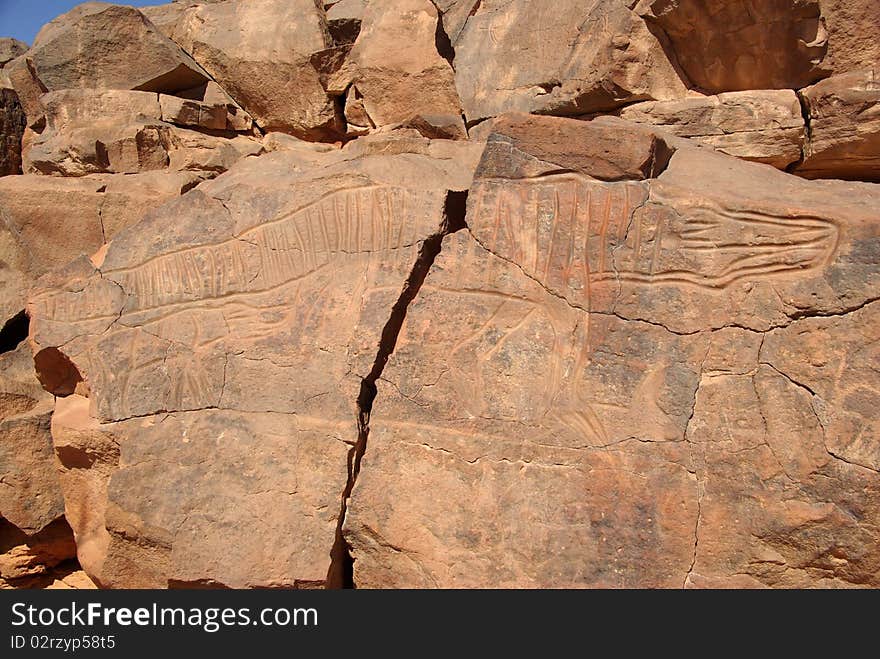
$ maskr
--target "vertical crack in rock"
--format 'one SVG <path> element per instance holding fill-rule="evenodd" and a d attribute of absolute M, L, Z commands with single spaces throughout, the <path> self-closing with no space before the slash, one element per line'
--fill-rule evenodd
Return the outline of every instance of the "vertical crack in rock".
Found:
<path fill-rule="evenodd" d="M 435 44 L 438 54 L 445 59 L 455 71 L 455 49 L 444 25 L 444 14 L 437 7 L 437 12 L 438 16 L 435 34 Z"/>
<path fill-rule="evenodd" d="M 0 354 L 13 351 L 28 337 L 29 331 L 29 318 L 26 311 L 22 310 L 11 318 L 7 320 L 0 331 Z"/>
<path fill-rule="evenodd" d="M 354 560 L 343 534 L 343 528 L 349 498 L 359 474 L 361 461 L 366 451 L 370 428 L 370 417 L 377 393 L 376 384 L 395 349 L 409 307 L 416 297 L 442 247 L 442 241 L 446 236 L 466 228 L 465 221 L 468 191 L 448 191 L 445 202 L 443 220 L 438 232 L 425 239 L 420 249 L 418 257 L 382 331 L 377 353 L 370 373 L 362 379 L 357 404 L 357 417 L 358 439 L 348 453 L 347 480 L 343 493 L 334 543 L 330 553 L 331 559 L 326 585 L 330 589 L 355 588 L 353 573 Z"/>
<path fill-rule="evenodd" d="M 785 171 L 789 173 L 795 173 L 798 167 L 802 165 L 810 153 L 812 137 L 812 122 L 810 109 L 808 100 L 804 94 L 798 90 L 794 90 L 800 105 L 802 117 L 804 122 L 804 136 L 801 148 L 801 155 L 800 159 L 790 164 L 786 167 Z"/>

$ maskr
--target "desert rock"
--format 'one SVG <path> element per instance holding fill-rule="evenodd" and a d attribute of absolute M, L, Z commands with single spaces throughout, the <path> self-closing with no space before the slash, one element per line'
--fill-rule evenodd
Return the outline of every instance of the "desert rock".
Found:
<path fill-rule="evenodd" d="M 230 586 L 307 586 L 326 582 L 347 473 L 346 462 L 358 436 L 356 405 L 365 373 L 354 369 L 375 358 L 391 310 L 427 242 L 443 232 L 448 191 L 468 188 L 479 147 L 434 144 L 422 138 L 402 139 L 388 136 L 366 144 L 365 151 L 333 151 L 323 154 L 323 168 L 297 171 L 298 153 L 282 150 L 236 165 L 227 176 L 203 185 L 146 217 L 137 228 L 122 232 L 112 242 L 98 271 L 86 260 L 53 277 L 54 285 L 33 297 L 30 308 L 37 354 L 60 347 L 89 385 L 89 415 L 96 427 L 57 419 L 58 426 L 108 434 L 119 443 L 119 460 L 105 484 L 101 481 L 113 458 L 99 460 L 99 473 L 83 476 L 69 499 L 86 499 L 106 487 L 106 504 L 90 506 L 95 513 L 81 520 L 68 513 L 77 536 L 90 538 L 82 567 L 101 584 L 121 587 L 220 583 Z M 158 283 L 170 276 L 182 284 L 173 292 Z M 251 553 L 255 537 L 267 548 L 260 557 Z"/>
<path fill-rule="evenodd" d="M 27 122 L 25 113 L 14 90 L 5 87 L 0 83 L 0 176 L 15 174 L 21 174 L 21 157 L 22 139 Z"/>
<path fill-rule="evenodd" d="M 849 394 L 871 381 L 869 373 L 850 366 L 844 390 L 830 376 L 844 355 L 870 351 L 876 341 L 870 329 L 880 270 L 870 257 L 878 246 L 877 191 L 871 185 L 811 184 L 679 142 L 665 170 L 639 179 L 589 177 L 591 162 L 562 170 L 519 146 L 512 157 L 502 124 L 490 138 L 468 201 L 467 228 L 448 237 L 407 316 L 398 344 L 384 371 L 370 417 L 369 436 L 343 529 L 354 556 L 354 580 L 360 587 L 627 587 L 857 585 L 877 585 L 876 533 L 871 530 L 880 511 L 874 441 L 852 441 L 855 427 L 872 436 L 868 399 Z M 589 144 L 592 131 L 615 127 L 622 141 L 633 127 L 601 120 L 572 126 Z M 798 361 L 818 345 L 828 346 L 812 367 Z M 804 331 L 815 324 L 828 330 L 809 340 Z M 535 143 L 542 143 L 540 125 L 529 128 Z"/>
<path fill-rule="evenodd" d="M 620 116 L 631 121 L 656 125 L 677 135 L 694 139 L 712 146 L 721 151 L 747 160 L 766 163 L 782 170 L 801 159 L 805 135 L 805 126 L 800 102 L 796 94 L 789 90 L 767 90 L 763 91 L 732 92 L 706 97 L 691 97 L 675 101 L 638 103 L 621 110 Z"/>
<path fill-rule="evenodd" d="M 37 37 L 30 51 L 7 65 L 9 76 L 25 107 L 31 125 L 39 120 L 39 97 L 42 93 L 67 89 L 87 88 L 133 90 L 172 93 L 193 88 L 207 82 L 210 76 L 172 41 L 162 34 L 139 12 L 133 8 L 102 3 L 86 3 L 46 26 Z"/>
<path fill-rule="evenodd" d="M 332 46 L 324 13 L 315 0 L 252 0 L 247 2 L 227 2 L 191 4 L 175 24 L 171 34 L 255 120 L 264 131 L 283 131 L 302 137 L 316 138 L 334 136 L 340 129 L 338 114 L 333 101 L 324 91 L 319 73 L 312 61 L 312 56 Z"/>
<path fill-rule="evenodd" d="M 810 138 L 805 151 L 805 160 L 796 172 L 809 178 L 837 178 L 872 181 L 880 181 L 880 81 L 875 70 L 871 69 L 832 77 L 806 89 L 801 92 L 810 118 Z"/>
<path fill-rule="evenodd" d="M 686 87 L 664 53 L 662 45 L 637 15 L 618 0 L 605 0 L 587 4 L 573 0 L 558 1 L 550 12 L 540 2 L 485 0 L 476 7 L 454 45 L 457 86 L 468 122 L 512 111 L 520 111 L 559 115 L 574 115 L 611 110 L 636 101 L 673 99 L 685 95 Z"/>
<path fill-rule="evenodd" d="M 828 75 L 829 70 L 821 65 L 828 51 L 828 34 L 822 17 L 819 0 L 765 0 L 758 2 L 735 0 L 714 0 L 708 3 L 701 0 L 641 0 L 635 9 L 638 13 L 668 36 L 676 58 L 691 84 L 706 93 L 756 89 L 799 88 L 810 84 Z"/>
<path fill-rule="evenodd" d="M 466 137 L 452 66 L 437 49 L 438 12 L 430 0 L 403 0 L 395 3 L 367 5 L 359 35 L 343 67 L 332 79 L 330 86 L 338 92 L 346 92 L 346 120 L 356 131 L 412 121 L 415 117 L 439 132 L 437 136 Z M 392 51 L 388 47 L 389 42 L 397 45 Z"/>
<path fill-rule="evenodd" d="M 0 38 L 0 68 L 2 68 L 10 61 L 27 52 L 28 48 L 27 44 L 16 39 L 3 37 L 5 38 Z"/>

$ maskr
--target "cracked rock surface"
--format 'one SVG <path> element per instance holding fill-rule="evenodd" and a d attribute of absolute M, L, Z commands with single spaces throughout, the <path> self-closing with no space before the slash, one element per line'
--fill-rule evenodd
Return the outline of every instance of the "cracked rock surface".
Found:
<path fill-rule="evenodd" d="M 880 207 L 876 0 L 718 0 L 558 0 L 178 0 L 142 9 L 87 2 L 44 26 L 32 45 L 0 37 L 0 588 L 486 588 L 825 588 L 880 587 Z"/>

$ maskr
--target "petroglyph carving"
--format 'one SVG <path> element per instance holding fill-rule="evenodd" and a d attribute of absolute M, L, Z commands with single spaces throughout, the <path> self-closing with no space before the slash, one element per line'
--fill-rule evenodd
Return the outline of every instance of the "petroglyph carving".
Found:
<path fill-rule="evenodd" d="M 677 210 L 654 196 L 649 197 L 646 183 L 607 183 L 592 181 L 573 175 L 562 175 L 511 184 L 505 180 L 486 180 L 475 191 L 474 233 L 485 247 L 520 266 L 549 288 L 574 292 L 573 302 L 590 309 L 590 283 L 608 280 L 694 285 L 709 288 L 723 288 L 742 279 L 801 272 L 826 264 L 835 251 L 838 240 L 837 226 L 829 220 L 806 214 L 779 217 L 753 210 L 745 211 L 727 208 L 710 200 L 697 201 L 685 210 Z"/>

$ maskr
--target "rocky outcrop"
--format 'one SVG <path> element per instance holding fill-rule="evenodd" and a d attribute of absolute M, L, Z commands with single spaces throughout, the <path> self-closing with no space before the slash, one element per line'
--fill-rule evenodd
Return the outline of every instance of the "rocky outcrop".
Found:
<path fill-rule="evenodd" d="M 665 54 L 661 43 L 634 12 L 616 0 L 589 3 L 567 0 L 554 3 L 553 12 L 537 2 L 485 0 L 475 5 L 465 26 L 454 45 L 457 85 L 468 122 L 512 111 L 521 111 L 560 115 L 575 115 L 612 110 L 629 103 L 645 100 L 667 100 L 685 95 L 685 85 Z"/>
<path fill-rule="evenodd" d="M 163 35 L 139 12 L 133 8 L 103 3 L 85 3 L 44 27 L 27 53 L 7 65 L 9 77 L 25 108 L 30 125 L 38 125 L 42 117 L 42 108 L 39 98 L 45 92 L 83 88 L 134 90 L 170 93 L 185 91 L 206 83 L 209 77 L 201 67 L 172 41 Z"/>
<path fill-rule="evenodd" d="M 437 49 L 438 12 L 430 0 L 401 0 L 394 3 L 369 5 L 364 14 L 359 35 L 341 70 L 332 77 L 329 84 L 332 91 L 345 95 L 345 115 L 350 131 L 364 132 L 377 127 L 406 123 L 416 128 L 425 127 L 423 131 L 429 137 L 466 138 L 466 133 L 452 67 Z M 388 48 L 389 43 L 398 44 L 393 50 Z"/>
<path fill-rule="evenodd" d="M 620 112 L 621 117 L 635 122 L 655 125 L 683 137 L 692 138 L 725 153 L 747 160 L 769 164 L 782 170 L 801 160 L 805 137 L 805 124 L 799 99 L 792 90 L 767 90 L 763 91 L 732 92 L 706 97 L 691 97 L 675 101 L 638 103 L 627 107 Z"/>
<path fill-rule="evenodd" d="M 877 89 L 870 1 L 562 0 L 552 5 L 522 0 L 178 0 L 142 9 L 87 2 L 45 26 L 32 46 L 0 39 L 0 222 L 0 588 L 633 587 L 643 588 L 880 587 L 880 447 L 875 386 L 880 266 Z"/>
<path fill-rule="evenodd" d="M 580 168 L 559 166 L 519 144 L 512 152 L 504 124 L 491 135 L 468 200 L 467 229 L 448 236 L 412 307 L 382 377 L 369 422 L 369 437 L 343 530 L 354 556 L 354 581 L 361 587 L 617 587 L 877 585 L 877 489 L 877 448 L 870 409 L 850 394 L 872 378 L 844 356 L 871 349 L 879 269 L 861 256 L 878 248 L 877 191 L 869 185 L 813 184 L 679 143 L 666 169 L 637 178 L 623 176 L 597 181 L 589 157 Z M 617 129 L 621 143 L 634 132 L 629 124 L 594 123 L 577 125 L 586 144 L 593 130 Z M 528 131 L 538 145 L 554 140 L 555 132 L 532 122 Z M 844 368 L 846 385 L 832 384 L 836 368 Z"/>
<path fill-rule="evenodd" d="M 828 36 L 819 0 L 764 0 L 760 2 L 743 2 L 739 0 L 714 0 L 708 3 L 701 0 L 641 0 L 635 9 L 646 21 L 668 37 L 675 58 L 692 84 L 705 93 L 714 93 L 755 89 L 798 88 L 808 85 L 828 75 L 828 70 L 821 65 L 828 51 Z"/>
<path fill-rule="evenodd" d="M 871 69 L 833 77 L 801 91 L 810 121 L 810 137 L 805 154 L 804 162 L 796 169 L 798 173 L 809 178 L 839 178 L 880 182 L 880 81 L 875 70 Z"/>
<path fill-rule="evenodd" d="M 447 190 L 467 189 L 479 149 L 469 145 L 454 147 L 413 139 L 371 142 L 362 153 L 331 152 L 324 155 L 322 167 L 298 173 L 290 167 L 299 159 L 294 151 L 279 151 L 236 168 L 230 176 L 200 186 L 113 240 L 99 269 L 84 259 L 31 299 L 32 337 L 38 354 L 59 349 L 89 384 L 90 417 L 66 412 L 55 421 L 66 448 L 71 433 L 87 437 L 78 444 L 109 447 L 92 449 L 94 464 L 64 479 L 67 502 L 91 499 L 106 491 L 106 504 L 89 504 L 86 516 L 67 515 L 78 538 L 87 538 L 80 556 L 83 567 L 103 585 L 121 587 L 220 583 L 230 586 L 307 586 L 326 582 L 350 456 L 358 437 L 356 402 L 385 330 L 387 313 L 424 253 L 444 230 Z M 255 538 L 267 548 L 261 557 L 251 552 Z M 180 283 L 173 292 L 160 283 L 171 277 Z M 210 516 L 203 506 L 213 500 Z M 271 505 L 282 496 L 285 506 Z"/>
<path fill-rule="evenodd" d="M 322 86 L 320 73 L 311 58 L 332 45 L 324 13 L 316 0 L 251 0 L 244 2 L 192 3 L 174 23 L 171 34 L 249 114 L 264 131 L 280 131 L 311 139 L 332 138 L 342 130 L 337 108 Z"/>

